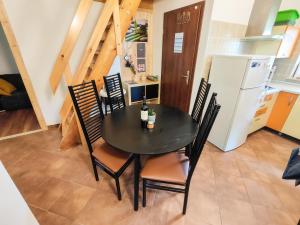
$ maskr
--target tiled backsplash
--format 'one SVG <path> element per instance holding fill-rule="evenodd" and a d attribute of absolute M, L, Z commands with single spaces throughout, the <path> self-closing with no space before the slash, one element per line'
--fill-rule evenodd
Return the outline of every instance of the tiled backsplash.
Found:
<path fill-rule="evenodd" d="M 206 52 L 206 62 L 204 72 L 204 77 L 207 77 L 211 63 L 212 55 L 217 54 L 235 54 L 242 53 L 242 48 L 240 38 L 244 37 L 247 27 L 247 25 L 236 24 L 219 21 L 212 21 L 211 23 L 209 35 L 208 40 L 208 44 Z"/>
<path fill-rule="evenodd" d="M 206 54 L 206 59 L 205 67 L 203 72 L 203 76 L 207 78 L 210 68 L 212 59 L 212 55 L 217 54 L 242 54 L 265 55 L 276 55 L 279 48 L 281 42 L 278 40 L 245 40 L 241 39 L 245 36 L 247 25 L 244 25 L 219 21 L 212 21 L 211 23 Z M 276 59 L 275 62 L 277 69 L 274 75 L 273 80 L 285 80 L 289 78 L 295 65 L 297 58 L 300 53 L 300 41 L 299 41 L 293 52 L 291 57 L 287 59 Z"/>
<path fill-rule="evenodd" d="M 292 53 L 292 56 L 289 58 L 280 59 L 276 59 L 274 64 L 277 68 L 274 75 L 273 80 L 276 80 L 283 81 L 289 78 L 290 78 L 291 75 L 295 66 L 297 60 L 300 54 L 300 41 L 299 39 Z"/>

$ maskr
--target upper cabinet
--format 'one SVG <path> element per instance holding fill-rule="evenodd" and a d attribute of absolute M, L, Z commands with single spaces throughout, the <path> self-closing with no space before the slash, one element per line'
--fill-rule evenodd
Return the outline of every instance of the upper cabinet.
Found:
<path fill-rule="evenodd" d="M 283 39 L 280 46 L 277 54 L 277 58 L 286 58 L 290 57 L 298 39 L 299 38 L 300 30 L 299 28 L 294 26 L 283 25 L 281 26 L 274 26 L 272 32 L 273 35 L 283 35 Z"/>

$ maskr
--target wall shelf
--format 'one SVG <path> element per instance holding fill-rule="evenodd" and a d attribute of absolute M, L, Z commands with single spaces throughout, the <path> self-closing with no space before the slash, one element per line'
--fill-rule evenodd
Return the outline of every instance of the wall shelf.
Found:
<path fill-rule="evenodd" d="M 243 41 L 279 41 L 283 40 L 284 36 L 282 35 L 263 35 L 261 36 L 250 36 L 242 38 L 240 39 Z"/>
<path fill-rule="evenodd" d="M 144 81 L 139 81 L 135 82 L 127 81 L 123 82 L 123 86 L 126 90 L 128 94 L 128 104 L 131 105 L 142 101 L 144 96 L 146 96 L 147 101 L 151 101 L 151 102 L 155 101 L 158 105 L 160 102 L 160 81 L 154 81 L 146 80 Z"/>

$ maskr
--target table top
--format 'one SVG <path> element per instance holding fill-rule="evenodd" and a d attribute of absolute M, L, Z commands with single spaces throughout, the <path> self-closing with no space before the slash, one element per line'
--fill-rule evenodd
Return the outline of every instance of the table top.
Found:
<path fill-rule="evenodd" d="M 7 172 L 0 160 L 0 218 L 0 224 L 3 225 L 39 225 L 39 224 L 17 188 Z"/>
<path fill-rule="evenodd" d="M 191 116 L 175 108 L 169 107 L 162 105 L 149 105 L 150 108 L 153 108 L 156 113 L 156 120 L 154 129 L 150 130 L 141 128 L 140 111 L 141 105 L 134 105 L 113 112 L 113 113 L 106 116 L 104 120 L 103 137 L 106 142 L 116 148 L 130 153 L 150 155 L 168 153 L 185 147 L 193 141 L 197 130 L 197 123 L 192 120 Z"/>

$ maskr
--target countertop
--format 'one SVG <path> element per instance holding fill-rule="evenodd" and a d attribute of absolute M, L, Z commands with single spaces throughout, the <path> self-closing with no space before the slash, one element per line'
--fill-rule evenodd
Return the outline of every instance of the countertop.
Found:
<path fill-rule="evenodd" d="M 291 93 L 300 95 L 300 85 L 295 84 L 291 83 L 276 81 L 274 81 L 270 83 L 267 85 L 275 89 L 272 89 L 267 91 L 267 94 L 270 94 L 282 91 Z"/>
<path fill-rule="evenodd" d="M 0 160 L 0 217 L 0 221 L 1 225 L 39 225 L 33 214 L 20 193 L 1 162 Z"/>

